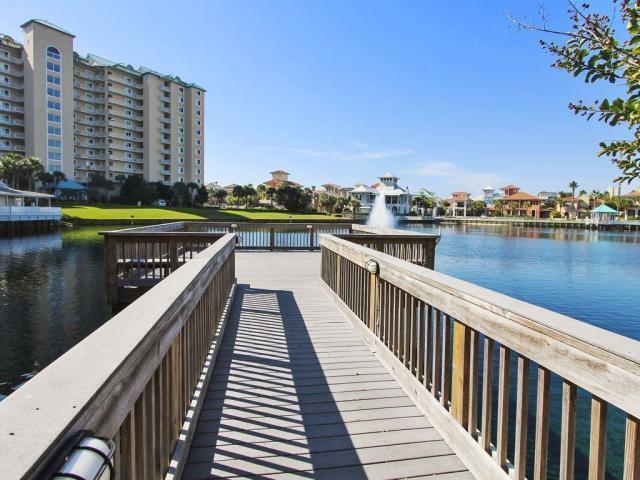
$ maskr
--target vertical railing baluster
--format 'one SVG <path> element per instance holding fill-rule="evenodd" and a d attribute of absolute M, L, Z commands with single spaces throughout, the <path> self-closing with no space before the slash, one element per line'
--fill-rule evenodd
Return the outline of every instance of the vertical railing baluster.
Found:
<path fill-rule="evenodd" d="M 528 420 L 528 406 L 529 364 L 529 360 L 519 354 L 517 362 L 516 410 L 515 425 L 515 444 L 514 467 L 514 478 L 517 480 L 524 480 L 525 478 L 527 448 Z"/>
<path fill-rule="evenodd" d="M 576 386 L 567 380 L 563 380 L 562 393 L 562 410 L 560 448 L 560 472 L 559 476 L 560 480 L 574 480 L 575 458 L 575 444 L 576 422 L 576 404 L 577 390 Z"/>

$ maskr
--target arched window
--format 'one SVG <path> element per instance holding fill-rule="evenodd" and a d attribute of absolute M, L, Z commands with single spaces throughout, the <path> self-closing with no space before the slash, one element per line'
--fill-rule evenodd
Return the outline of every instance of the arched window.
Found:
<path fill-rule="evenodd" d="M 58 60 L 61 58 L 60 53 L 58 49 L 52 46 L 49 46 L 47 49 L 47 56 Z"/>

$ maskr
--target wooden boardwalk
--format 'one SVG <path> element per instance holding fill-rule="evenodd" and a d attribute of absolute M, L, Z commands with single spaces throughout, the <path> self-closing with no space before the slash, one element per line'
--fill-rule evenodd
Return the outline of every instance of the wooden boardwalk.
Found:
<path fill-rule="evenodd" d="M 474 478 L 329 299 L 319 287 L 320 254 L 311 252 L 259 253 L 239 252 L 236 257 L 238 288 L 218 359 L 207 391 L 183 479 L 242 477 L 262 478 L 388 479 L 397 478 L 425 478 L 443 480 L 465 480 Z"/>

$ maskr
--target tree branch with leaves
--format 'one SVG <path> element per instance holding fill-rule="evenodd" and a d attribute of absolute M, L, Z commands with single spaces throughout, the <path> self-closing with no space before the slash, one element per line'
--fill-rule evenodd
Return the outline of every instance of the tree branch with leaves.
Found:
<path fill-rule="evenodd" d="M 557 59 L 551 66 L 565 71 L 590 83 L 602 82 L 623 87 L 626 94 L 611 98 L 604 98 L 587 105 L 581 100 L 569 103 L 569 110 L 589 120 L 594 118 L 611 126 L 622 126 L 630 132 L 630 137 L 600 142 L 598 156 L 609 158 L 620 170 L 620 175 L 613 181 L 629 183 L 640 177 L 640 1 L 622 0 L 612 0 L 614 15 L 592 12 L 588 3 L 577 4 L 573 0 L 568 0 L 568 13 L 571 24 L 570 30 L 564 31 L 549 27 L 545 10 L 541 8 L 539 22 L 528 22 L 507 14 L 518 29 L 540 32 L 561 38 L 561 42 L 541 40 L 540 45 Z M 624 27 L 617 32 L 615 25 L 621 23 Z M 620 22 L 615 17 L 616 12 L 620 12 Z"/>

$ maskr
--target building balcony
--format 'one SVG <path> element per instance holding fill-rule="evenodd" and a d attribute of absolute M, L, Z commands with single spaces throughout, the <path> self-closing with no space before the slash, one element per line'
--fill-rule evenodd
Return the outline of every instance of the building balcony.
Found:
<path fill-rule="evenodd" d="M 164 92 L 169 93 L 171 92 L 171 88 L 167 86 L 163 85 L 161 85 L 160 88 L 161 91 Z"/>
<path fill-rule="evenodd" d="M 5 70 L 0 73 L 2 73 L 6 75 L 18 78 L 23 78 L 25 73 L 21 70 L 15 69 L 11 69 L 9 70 Z"/>
<path fill-rule="evenodd" d="M 160 175 L 166 176 L 171 174 L 171 170 L 160 169 L 159 172 Z"/>
<path fill-rule="evenodd" d="M 105 161 L 107 160 L 107 156 L 103 154 L 98 154 L 90 155 L 86 153 L 77 153 L 74 155 L 76 159 L 77 158 L 83 159 L 91 161 Z"/>
<path fill-rule="evenodd" d="M 99 81 L 105 81 L 105 76 L 101 74 L 97 74 L 91 73 L 84 71 L 75 71 L 74 75 L 85 79 Z"/>
<path fill-rule="evenodd" d="M 107 135 L 104 131 L 96 132 L 89 132 L 85 130 L 78 129 L 74 129 L 74 134 L 88 137 L 99 138 L 103 138 Z"/>
<path fill-rule="evenodd" d="M 134 125 L 129 126 L 124 124 L 118 123 L 112 120 L 109 120 L 109 126 L 134 131 L 141 132 L 143 131 L 143 127 L 139 126 L 132 126 Z"/>
<path fill-rule="evenodd" d="M 107 122 L 100 120 L 96 121 L 96 120 L 91 121 L 86 119 L 75 119 L 74 122 L 80 124 L 94 126 L 106 126 Z"/>
<path fill-rule="evenodd" d="M 25 150 L 24 146 L 22 145 L 4 145 L 0 144 L 0 151 L 9 152 L 24 152 Z"/>
<path fill-rule="evenodd" d="M 110 75 L 112 76 L 107 76 L 109 81 L 135 88 L 142 89 L 144 85 L 142 81 L 138 82 L 136 81 L 128 82 L 124 79 L 126 78 L 121 78 L 115 75 Z"/>
<path fill-rule="evenodd" d="M 113 97 L 107 97 L 107 102 L 112 104 L 121 106 L 127 108 L 142 111 L 143 109 L 143 105 L 141 104 L 134 103 L 130 104 L 126 102 L 123 100 Z"/>
<path fill-rule="evenodd" d="M 25 137 L 24 133 L 22 132 L 12 132 L 6 133 L 2 131 L 0 131 L 0 138 L 7 138 L 24 139 Z"/>
<path fill-rule="evenodd" d="M 139 115 L 129 115 L 124 111 L 119 111 L 111 109 L 112 110 L 108 110 L 109 115 L 115 116 L 126 119 L 142 122 L 143 120 L 143 116 Z"/>
<path fill-rule="evenodd" d="M 158 151 L 162 154 L 171 154 L 171 150 L 166 148 L 163 148 Z"/>
<path fill-rule="evenodd" d="M 102 108 L 98 109 L 89 109 L 83 106 L 74 106 L 74 111 L 89 115 L 93 115 L 102 116 L 106 115 L 106 110 Z"/>
<path fill-rule="evenodd" d="M 4 82 L 0 85 L 5 87 L 20 91 L 24 91 L 24 84 L 20 82 L 11 81 L 7 83 L 5 82 Z"/>
<path fill-rule="evenodd" d="M 0 117 L 0 124 L 4 125 L 19 126 L 24 126 L 24 121 L 16 119 L 11 119 L 7 120 L 3 118 L 5 117 Z"/>
<path fill-rule="evenodd" d="M 16 102 L 23 102 L 24 100 L 24 96 L 20 95 L 11 94 L 7 95 L 3 93 L 0 92 L 0 99 L 4 100 L 8 100 Z"/>
<path fill-rule="evenodd" d="M 160 98 L 161 101 L 169 103 L 171 102 L 171 98 L 169 96 L 163 95 Z"/>
<path fill-rule="evenodd" d="M 167 134 L 172 134 L 171 129 L 167 128 L 160 128 L 160 133 Z"/>
<path fill-rule="evenodd" d="M 90 143 L 85 141 L 75 140 L 74 139 L 74 144 L 75 146 L 79 146 L 84 148 L 97 149 L 106 149 L 107 147 L 106 143 L 104 142 Z"/>
<path fill-rule="evenodd" d="M 163 138 L 159 140 L 161 141 L 160 142 L 166 145 L 170 145 L 171 144 L 171 140 L 170 139 Z"/>
<path fill-rule="evenodd" d="M 118 132 L 109 132 L 108 136 L 111 138 L 119 139 L 129 141 L 141 143 L 145 140 L 142 136 L 127 136 Z"/>
<path fill-rule="evenodd" d="M 164 160 L 160 160 L 159 163 L 163 165 L 171 165 L 171 160 L 163 159 Z"/>
<path fill-rule="evenodd" d="M 0 111 L 9 112 L 20 113 L 24 113 L 24 108 L 19 106 L 12 105 L 6 106 L 2 104 L 0 104 Z"/>
<path fill-rule="evenodd" d="M 1 57 L 3 61 L 6 61 L 10 63 L 21 65 L 23 64 L 23 62 L 21 58 L 10 55 L 11 56 L 5 57 Z"/>
<path fill-rule="evenodd" d="M 169 114 L 171 113 L 171 109 L 166 107 L 160 107 L 160 111 L 164 113 L 169 113 Z"/>

